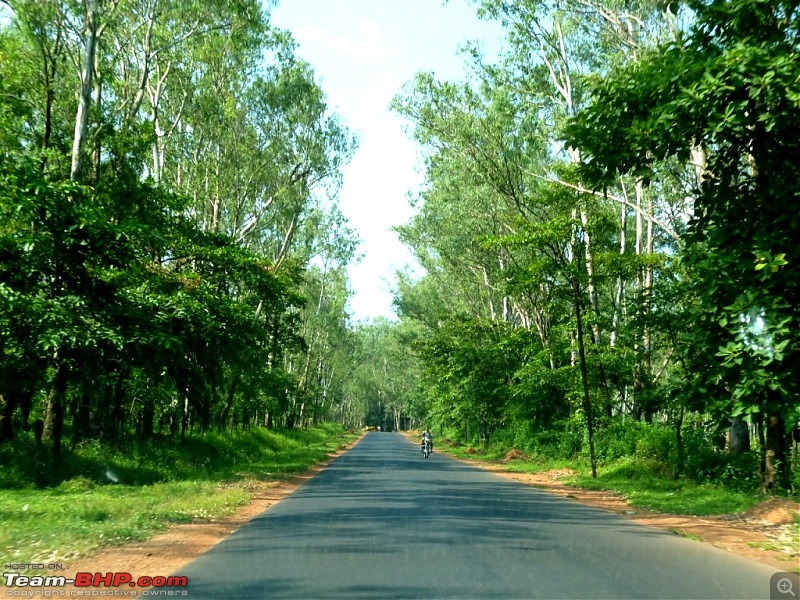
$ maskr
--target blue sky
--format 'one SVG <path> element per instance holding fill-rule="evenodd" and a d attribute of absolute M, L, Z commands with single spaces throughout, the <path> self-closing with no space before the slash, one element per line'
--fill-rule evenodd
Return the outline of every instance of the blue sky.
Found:
<path fill-rule="evenodd" d="M 499 25 L 478 20 L 475 8 L 466 0 L 451 0 L 443 4 L 440 0 L 282 0 L 272 11 L 272 24 L 290 30 L 298 44 L 297 54 L 312 65 L 331 106 L 359 138 L 359 147 L 351 163 L 345 168 L 339 206 L 361 237 L 363 260 L 348 271 L 355 294 L 349 306 L 356 320 L 393 315 L 391 294 L 395 271 L 413 262 L 412 257 L 390 230 L 391 226 L 405 223 L 413 214 L 406 195 L 419 187 L 422 177 L 418 148 L 405 134 L 402 120 L 387 109 L 391 98 L 419 71 L 433 71 L 439 79 L 456 80 L 465 77 L 465 61 L 456 51 L 467 41 L 478 41 L 491 54 L 497 52 L 502 37 Z"/>

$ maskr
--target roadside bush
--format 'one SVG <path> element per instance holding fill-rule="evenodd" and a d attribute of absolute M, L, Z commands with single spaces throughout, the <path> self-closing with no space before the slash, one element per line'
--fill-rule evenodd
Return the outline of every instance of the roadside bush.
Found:
<path fill-rule="evenodd" d="M 582 455 L 588 448 L 588 438 L 582 422 L 576 418 L 557 422 L 546 430 L 534 433 L 528 443 L 519 443 L 514 446 L 528 454 L 557 459 L 573 459 Z"/>
<path fill-rule="evenodd" d="M 633 421 L 626 422 L 613 420 L 600 425 L 595 436 L 595 446 L 596 454 L 599 459 L 611 461 L 626 457 L 633 456 L 635 452 L 641 424 Z"/>
<path fill-rule="evenodd" d="M 588 454 L 589 444 L 588 435 L 582 414 L 576 414 L 573 418 L 563 421 L 563 432 L 559 441 L 559 450 L 558 457 L 563 458 L 574 458 L 580 455 L 584 455 Z"/>
<path fill-rule="evenodd" d="M 543 430 L 537 431 L 537 424 L 532 421 L 520 421 L 509 424 L 504 428 L 495 430 L 491 438 L 489 451 L 503 457 L 507 451 L 512 448 L 531 456 L 536 456 L 549 459 L 574 459 L 584 454 L 588 448 L 588 441 L 584 424 L 576 418 L 556 423 Z M 468 444 L 477 445 L 478 441 L 464 440 Z"/>
<path fill-rule="evenodd" d="M 759 458 L 757 453 L 752 451 L 736 456 L 729 456 L 726 461 L 717 479 L 727 487 L 736 491 L 747 492 L 754 492 L 759 488 L 760 484 L 758 473 L 758 464 Z"/>
<path fill-rule="evenodd" d="M 639 459 L 650 460 L 664 463 L 666 466 L 676 462 L 677 452 L 675 436 L 674 430 L 668 426 L 656 424 L 643 424 L 636 445 L 634 456 Z"/>
<path fill-rule="evenodd" d="M 627 420 L 612 420 L 601 424 L 595 436 L 595 448 L 598 458 L 609 461 L 630 457 L 642 460 L 661 462 L 667 465 L 672 465 L 677 462 L 677 446 L 674 429 L 664 424 L 656 424 Z"/>
<path fill-rule="evenodd" d="M 732 490 L 741 492 L 752 493 L 758 490 L 760 483 L 758 475 L 758 452 L 751 451 L 740 455 L 731 455 L 720 452 L 706 455 L 704 462 L 697 468 L 687 474 L 699 483 L 715 483 L 723 485 Z"/>
<path fill-rule="evenodd" d="M 709 440 L 704 429 L 700 427 L 689 426 L 682 429 L 682 434 L 684 450 L 684 465 L 683 474 L 698 481 L 707 481 L 713 478 L 720 466 L 724 461 L 724 456 Z"/>
<path fill-rule="evenodd" d="M 14 489 L 30 487 L 53 488 L 71 480 L 79 482 L 70 485 L 83 485 L 87 482 L 98 484 L 150 485 L 170 481 L 236 479 L 244 471 L 260 470 L 262 464 L 269 464 L 272 471 L 294 471 L 321 458 L 326 454 L 325 442 L 333 445 L 343 431 L 339 425 L 323 424 L 309 430 L 291 430 L 254 428 L 247 431 L 224 434 L 209 432 L 202 436 L 189 436 L 182 442 L 170 438 L 155 436 L 149 440 L 133 442 L 124 451 L 105 446 L 95 440 L 84 442 L 64 452 L 60 464 L 55 466 L 49 453 L 36 448 L 31 434 L 20 433 L 14 440 L 0 445 L 0 489 Z"/>

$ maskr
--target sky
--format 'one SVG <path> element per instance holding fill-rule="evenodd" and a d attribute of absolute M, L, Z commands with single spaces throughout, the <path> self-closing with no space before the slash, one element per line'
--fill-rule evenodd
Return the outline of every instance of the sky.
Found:
<path fill-rule="evenodd" d="M 359 145 L 351 161 L 344 170 L 338 205 L 361 239 L 362 260 L 349 268 L 350 285 L 355 293 L 349 304 L 353 319 L 393 318 L 392 293 L 396 271 L 414 263 L 413 257 L 391 230 L 392 226 L 403 224 L 414 214 L 407 197 L 424 182 L 419 147 L 407 135 L 408 124 L 388 108 L 390 100 L 420 71 L 433 72 L 438 79 L 455 81 L 466 77 L 466 59 L 457 53 L 466 41 L 479 42 L 490 56 L 496 54 L 501 43 L 502 33 L 499 24 L 478 20 L 475 7 L 466 0 L 334 0 L 281 0 L 271 12 L 272 25 L 291 31 L 298 45 L 296 53 L 311 65 L 331 107 L 357 137 Z"/>

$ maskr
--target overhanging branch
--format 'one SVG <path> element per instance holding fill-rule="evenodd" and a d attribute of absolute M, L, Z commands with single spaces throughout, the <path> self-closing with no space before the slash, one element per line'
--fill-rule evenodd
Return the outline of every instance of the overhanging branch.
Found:
<path fill-rule="evenodd" d="M 610 199 L 614 201 L 625 205 L 631 208 L 640 214 L 646 219 L 659 226 L 668 235 L 680 244 L 681 240 L 679 236 L 666 224 L 627 200 L 616 196 L 595 191 L 557 179 L 552 178 L 540 175 L 527 171 L 527 174 L 539 179 L 571 188 L 579 192 Z"/>

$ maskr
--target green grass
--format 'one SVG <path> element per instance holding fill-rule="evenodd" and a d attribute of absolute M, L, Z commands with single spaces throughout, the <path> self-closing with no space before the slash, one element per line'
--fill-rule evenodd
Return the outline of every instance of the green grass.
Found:
<path fill-rule="evenodd" d="M 546 458 L 540 458 L 529 460 L 515 460 L 506 464 L 506 470 L 511 472 L 526 473 L 533 474 L 543 472 L 568 469 L 576 471 L 582 471 L 589 468 L 588 463 L 574 460 Z"/>
<path fill-rule="evenodd" d="M 0 563 L 39 563 L 66 562 L 100 548 L 148 538 L 171 523 L 190 522 L 198 518 L 209 519 L 231 512 L 248 501 L 249 496 L 242 486 L 222 489 L 215 483 L 186 481 L 142 486 L 108 485 L 97 486 L 87 480 L 72 480 L 52 489 L 42 490 L 8 490 L 0 492 L 0 518 L 4 523 L 0 536 Z"/>
<path fill-rule="evenodd" d="M 507 471 L 525 473 L 536 473 L 569 468 L 575 470 L 587 468 L 588 463 L 572 460 L 537 457 L 529 460 L 513 460 L 505 465 Z M 492 461 L 498 461 L 505 458 L 507 450 L 492 448 L 485 451 L 478 448 L 472 448 L 474 452 L 467 452 L 471 447 L 466 445 L 438 442 L 435 448 L 456 458 Z"/>
<path fill-rule="evenodd" d="M 19 455 L 16 462 L 4 456 L 10 468 L 4 470 L 0 483 L 13 488 L 0 490 L 0 564 L 68 562 L 78 556 L 89 554 L 101 548 L 147 538 L 170 524 L 213 519 L 233 511 L 251 498 L 248 488 L 254 480 L 273 480 L 304 470 L 323 459 L 330 452 L 357 438 L 358 433 L 345 433 L 337 426 L 325 425 L 309 430 L 271 431 L 259 429 L 227 436 L 213 434 L 187 440 L 183 445 L 164 440 L 159 443 L 135 445 L 127 453 L 107 451 L 95 443 L 75 450 L 66 457 L 59 484 L 44 488 L 26 485 L 20 475 L 26 467 L 25 457 Z M 68 480 L 63 473 L 73 471 Z"/>
<path fill-rule="evenodd" d="M 641 461 L 625 459 L 598 469 L 598 478 L 593 480 L 586 472 L 566 482 L 588 489 L 612 490 L 623 494 L 629 503 L 634 506 L 671 514 L 703 516 L 728 514 L 744 511 L 754 506 L 762 499 L 754 495 L 735 491 L 720 485 L 701 484 L 685 479 L 675 479 L 668 476 L 656 465 Z"/>
<path fill-rule="evenodd" d="M 781 551 L 780 547 L 770 542 L 747 542 L 747 546 L 771 551 Z"/>
<path fill-rule="evenodd" d="M 440 440 L 434 439 L 434 449 L 439 450 L 460 459 L 475 460 L 500 460 L 505 457 L 501 450 L 496 448 L 482 449 L 480 445 L 474 446 L 457 442 L 452 442 L 448 440 Z M 415 440 L 419 436 L 413 436 Z"/>

